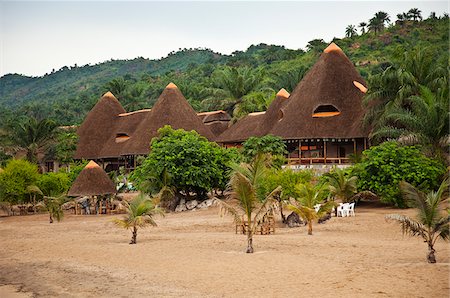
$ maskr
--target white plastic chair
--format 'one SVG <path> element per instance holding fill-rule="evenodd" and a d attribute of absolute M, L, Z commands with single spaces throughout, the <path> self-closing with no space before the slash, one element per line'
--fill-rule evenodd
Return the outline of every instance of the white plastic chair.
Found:
<path fill-rule="evenodd" d="M 355 216 L 355 204 L 354 202 L 350 204 L 349 203 L 348 212 L 348 216 Z"/>
<path fill-rule="evenodd" d="M 343 203 L 345 204 L 340 203 L 340 204 L 337 208 L 337 216 L 345 217 L 349 216 L 349 204 L 347 203 Z"/>
<path fill-rule="evenodd" d="M 316 204 L 314 207 L 316 213 L 320 210 L 321 204 Z"/>

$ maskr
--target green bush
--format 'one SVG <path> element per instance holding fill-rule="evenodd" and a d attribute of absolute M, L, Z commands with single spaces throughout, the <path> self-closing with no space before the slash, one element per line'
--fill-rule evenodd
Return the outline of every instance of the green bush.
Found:
<path fill-rule="evenodd" d="M 286 161 L 284 156 L 287 152 L 286 145 L 281 137 L 271 135 L 267 135 L 262 137 L 251 137 L 244 142 L 243 145 L 242 153 L 247 162 L 249 162 L 258 154 L 269 154 L 273 156 L 273 166 L 279 169 Z"/>
<path fill-rule="evenodd" d="M 31 163 L 25 160 L 17 159 L 9 160 L 4 170 L 0 172 L 0 201 L 8 202 L 12 204 L 26 202 L 30 200 L 30 196 L 28 190 L 28 186 L 36 185 L 39 175 L 37 165 Z"/>
<path fill-rule="evenodd" d="M 202 197 L 210 190 L 214 188 L 223 188 L 228 180 L 227 171 L 228 173 L 227 163 L 234 159 L 238 158 L 236 151 L 222 148 L 216 144 L 209 141 L 194 131 L 187 132 L 181 129 L 175 130 L 168 126 L 159 129 L 159 137 L 153 138 L 151 144 L 151 151 L 142 164 L 131 174 L 130 179 L 134 181 L 138 188 L 142 189 L 147 182 L 152 180 L 156 177 L 161 177 L 164 170 L 168 172 L 171 177 L 171 182 L 178 192 L 187 195 L 192 192 Z"/>
<path fill-rule="evenodd" d="M 308 183 L 313 179 L 314 175 L 313 171 L 309 170 L 294 171 L 290 169 L 272 169 L 269 173 L 265 182 L 262 188 L 261 194 L 257 194 L 260 198 L 266 196 L 268 191 L 274 189 L 278 186 L 282 187 L 281 199 L 295 198 L 299 196 L 295 185 Z"/>
<path fill-rule="evenodd" d="M 64 193 L 67 192 L 71 185 L 71 181 L 67 173 L 60 172 L 58 173 L 47 173 L 42 175 L 38 178 L 37 185 L 42 192 L 46 196 L 51 196 L 55 197 Z"/>
<path fill-rule="evenodd" d="M 395 205 L 402 208 L 407 207 L 401 195 L 399 188 L 399 182 L 405 181 L 425 192 L 435 189 L 440 185 L 440 178 L 445 174 L 446 168 L 438 161 L 428 158 L 421 153 L 420 149 L 414 146 L 401 146 L 395 142 L 386 142 L 378 146 L 375 146 L 363 152 L 363 159 L 353 167 L 352 174 L 358 176 L 358 191 L 368 190 L 373 192 L 380 196 L 382 202 Z"/>

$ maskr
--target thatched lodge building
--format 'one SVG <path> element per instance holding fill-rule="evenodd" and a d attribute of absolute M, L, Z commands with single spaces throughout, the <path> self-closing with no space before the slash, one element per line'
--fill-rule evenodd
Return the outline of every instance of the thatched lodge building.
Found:
<path fill-rule="evenodd" d="M 367 90 L 366 83 L 352 63 L 344 53 L 336 44 L 332 43 L 324 51 L 318 60 L 301 81 L 290 95 L 286 91 L 281 90 L 266 112 L 250 114 L 232 126 L 217 138 L 216 142 L 229 146 L 235 146 L 251 136 L 260 136 L 270 134 L 281 137 L 285 140 L 289 152 L 288 159 L 290 164 L 306 165 L 317 164 L 338 164 L 349 163 L 351 154 L 359 154 L 368 147 L 368 132 L 361 126 L 365 111 L 362 104 L 362 99 Z"/>
<path fill-rule="evenodd" d="M 165 88 L 153 108 L 127 113 L 111 92 L 105 94 L 88 114 L 85 120 L 78 130 L 79 140 L 75 158 L 92 159 L 100 162 L 109 169 L 116 169 L 120 166 L 134 169 L 136 156 L 148 154 L 151 138 L 157 136 L 157 130 L 165 125 L 170 125 L 176 129 L 194 130 L 208 139 L 228 147 L 239 146 L 250 137 L 271 134 L 283 138 L 287 145 L 289 163 L 303 167 L 318 164 L 349 164 L 351 154 L 361 153 L 368 145 L 368 132 L 361 126 L 365 111 L 362 104 L 362 99 L 367 90 L 367 85 L 352 63 L 339 47 L 332 42 L 324 51 L 318 60 L 290 94 L 281 88 L 266 112 L 251 113 L 230 127 L 230 116 L 223 111 L 196 113 L 176 86 L 172 82 Z"/>
<path fill-rule="evenodd" d="M 98 161 L 108 170 L 117 169 L 121 166 L 128 168 L 135 168 L 136 156 L 148 154 L 151 139 L 156 136 L 158 129 L 166 125 L 171 125 L 174 129 L 195 130 L 201 135 L 212 141 L 228 127 L 230 117 L 225 111 L 217 111 L 197 114 L 174 83 L 170 83 L 166 87 L 152 109 L 145 109 L 127 113 L 111 92 L 106 92 L 89 113 L 77 131 L 79 139 L 74 159 L 89 159 Z"/>

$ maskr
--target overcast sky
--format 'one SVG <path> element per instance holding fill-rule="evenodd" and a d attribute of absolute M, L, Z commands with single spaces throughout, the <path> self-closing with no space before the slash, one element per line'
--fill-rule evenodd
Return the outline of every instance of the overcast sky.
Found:
<path fill-rule="evenodd" d="M 391 20 L 395 21 L 397 13 L 405 12 L 414 7 L 419 8 L 425 18 L 434 10 L 439 16 L 448 11 L 448 1 L 394 2 L 342 1 L 324 2 L 258 2 L 126 2 L 111 1 L 93 2 L 82 1 L 74 2 L 59 1 L 47 2 L 33 1 L 29 2 L 0 0 L 0 76 L 9 73 L 17 73 L 33 76 L 39 76 L 63 66 L 93 64 L 112 59 L 132 59 L 139 56 L 152 59 L 158 59 L 179 48 L 206 47 L 218 52 L 229 54 L 236 50 L 244 50 L 252 44 L 264 43 L 282 45 L 293 49 L 304 48 L 309 40 L 321 38 L 328 42 L 334 37 L 343 37 L 347 25 L 367 21 L 379 10 L 385 11 L 391 16 Z"/>

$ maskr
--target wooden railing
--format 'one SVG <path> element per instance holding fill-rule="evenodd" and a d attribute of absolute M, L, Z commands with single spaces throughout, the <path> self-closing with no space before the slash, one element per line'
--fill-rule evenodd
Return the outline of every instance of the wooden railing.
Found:
<path fill-rule="evenodd" d="M 305 164 L 303 165 L 314 164 L 347 164 L 351 163 L 351 162 L 349 158 L 328 158 L 320 157 L 318 158 L 288 158 L 288 165 Z"/>

